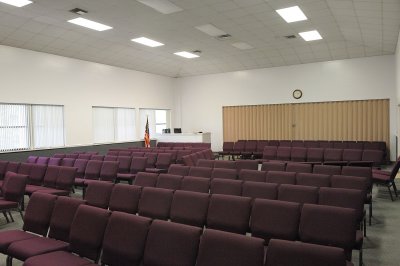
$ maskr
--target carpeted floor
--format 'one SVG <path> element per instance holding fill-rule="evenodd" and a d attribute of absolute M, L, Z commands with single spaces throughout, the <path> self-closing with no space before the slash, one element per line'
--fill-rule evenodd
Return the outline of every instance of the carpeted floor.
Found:
<path fill-rule="evenodd" d="M 400 198 L 393 202 L 391 201 L 386 187 L 377 187 L 375 186 L 373 190 L 373 212 L 372 226 L 367 226 L 367 236 L 364 241 L 364 266 L 400 266 L 399 245 L 400 247 L 400 232 L 399 228 L 400 222 Z M 22 226 L 22 220 L 18 213 L 12 213 L 15 220 L 14 223 L 7 224 L 3 216 L 0 217 L 0 231 L 10 229 L 20 229 Z M 354 251 L 352 260 L 354 265 L 358 266 L 358 252 Z M 0 255 L 0 266 L 5 266 L 6 257 L 4 255 Z M 13 265 L 17 266 L 22 265 L 22 262 L 15 260 Z M 400 179 L 397 179 L 398 188 L 400 188 Z"/>

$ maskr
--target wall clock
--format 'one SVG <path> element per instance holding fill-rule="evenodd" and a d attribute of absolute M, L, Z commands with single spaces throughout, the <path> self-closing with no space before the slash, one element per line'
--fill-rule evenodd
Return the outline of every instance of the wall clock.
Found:
<path fill-rule="evenodd" d="M 303 93 L 302 92 L 301 90 L 297 89 L 293 91 L 293 97 L 296 99 L 300 99 L 301 98 Z"/>

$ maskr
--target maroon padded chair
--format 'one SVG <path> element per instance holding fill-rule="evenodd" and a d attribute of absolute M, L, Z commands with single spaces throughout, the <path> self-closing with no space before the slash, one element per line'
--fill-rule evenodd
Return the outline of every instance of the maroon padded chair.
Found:
<path fill-rule="evenodd" d="M 243 181 L 239 180 L 222 179 L 216 178 L 211 180 L 210 191 L 211 194 L 219 194 L 230 195 L 241 196 L 242 192 L 242 185 Z"/>
<path fill-rule="evenodd" d="M 73 168 L 74 167 L 78 168 L 77 169 L 76 178 L 83 178 L 88 162 L 88 160 L 80 159 L 76 159 L 74 162 Z"/>
<path fill-rule="evenodd" d="M 38 156 L 38 160 L 37 158 L 36 164 L 40 164 L 47 165 L 49 161 L 49 159 L 51 158 L 47 157 L 40 156 L 39 158 Z"/>
<path fill-rule="evenodd" d="M 103 160 L 104 161 L 117 161 L 118 159 L 118 155 L 106 155 Z"/>
<path fill-rule="evenodd" d="M 139 215 L 155 219 L 168 220 L 173 194 L 173 190 L 159 188 L 145 187 L 142 191 L 141 197 L 139 203 L 138 211 Z"/>
<path fill-rule="evenodd" d="M 123 150 L 125 151 L 119 151 L 118 156 L 128 156 L 128 157 L 132 156 L 131 153 L 131 151 L 129 151 Z"/>
<path fill-rule="evenodd" d="M 183 177 L 178 175 L 166 174 L 159 174 L 157 182 L 156 187 L 161 188 L 176 190 L 180 189 L 182 180 Z"/>
<path fill-rule="evenodd" d="M 141 152 L 137 151 L 135 152 L 131 152 L 131 155 L 129 156 L 134 157 L 143 157 L 144 156 L 144 152 Z"/>
<path fill-rule="evenodd" d="M 119 164 L 118 160 L 117 162 L 104 161 L 106 162 L 102 162 L 101 171 L 100 169 L 99 178 L 102 181 L 106 181 L 114 183 L 116 181 L 119 168 Z"/>
<path fill-rule="evenodd" d="M 142 187 L 155 187 L 157 182 L 158 176 L 158 174 L 153 173 L 139 172 L 136 177 L 134 181 L 134 185 Z"/>
<path fill-rule="evenodd" d="M 168 174 L 171 174 L 185 176 L 189 175 L 190 166 L 185 166 L 177 164 L 171 164 L 168 170 Z"/>
<path fill-rule="evenodd" d="M 264 140 L 261 140 L 257 141 L 257 147 L 255 152 L 253 152 L 253 158 L 256 159 L 261 159 L 263 156 L 263 151 L 265 146 L 268 146 L 268 141 Z"/>
<path fill-rule="evenodd" d="M 74 167 L 74 164 L 76 159 L 70 158 L 63 158 L 60 164 L 60 166 Z"/>
<path fill-rule="evenodd" d="M 147 163 L 146 168 L 154 168 L 157 160 L 158 153 L 150 152 L 146 152 L 143 156 L 147 158 Z"/>
<path fill-rule="evenodd" d="M 38 156 L 28 156 L 27 161 L 26 159 L 26 163 L 36 163 L 36 162 L 38 158 Z"/>
<path fill-rule="evenodd" d="M 205 159 L 199 159 L 196 164 L 196 166 L 203 167 L 214 168 L 214 166 L 215 160 Z"/>
<path fill-rule="evenodd" d="M 252 198 L 253 202 L 256 198 L 269 199 L 273 200 L 277 198 L 278 184 L 270 183 L 263 183 L 259 182 L 245 181 L 242 186 L 242 196 Z"/>
<path fill-rule="evenodd" d="M 110 216 L 104 236 L 102 248 L 103 249 L 101 261 L 103 265 L 117 266 L 122 265 L 140 265 L 141 260 L 142 260 L 149 228 L 151 223 L 151 219 L 134 215 L 116 211 L 114 211 Z"/>
<path fill-rule="evenodd" d="M 333 145 L 333 148 L 338 149 L 348 149 L 348 143 L 345 141 L 332 141 Z"/>
<path fill-rule="evenodd" d="M 108 208 L 110 198 L 114 185 L 113 183 L 104 182 L 98 181 L 93 181 L 88 184 L 84 197 L 85 201 L 86 199 L 87 204 L 96 207 L 106 209 Z"/>
<path fill-rule="evenodd" d="M 380 167 L 384 160 L 384 155 L 382 150 L 368 150 L 364 149 L 362 155 L 361 161 L 366 162 L 372 162 L 372 165 L 376 167 Z"/>
<path fill-rule="evenodd" d="M 211 178 L 211 175 L 213 170 L 212 168 L 202 167 L 196 167 L 192 166 L 191 168 L 190 166 L 189 174 L 188 174 L 189 176 L 202 177 L 207 178 Z"/>
<path fill-rule="evenodd" d="M 184 163 L 183 158 L 184 157 L 190 155 L 191 151 L 192 150 L 178 150 L 177 152 L 176 163 L 181 164 L 179 163 Z"/>
<path fill-rule="evenodd" d="M 210 229 L 206 229 L 203 234 L 200 243 L 196 266 L 233 266 L 231 265 L 240 266 L 263 266 L 264 254 L 264 240 L 254 237 L 249 237 L 241 235 L 225 232 Z"/>
<path fill-rule="evenodd" d="M 299 203 L 281 201 L 265 199 L 255 199 L 253 205 L 251 214 L 250 227 L 253 236 L 262 238 L 268 243 L 272 238 L 276 238 L 290 240 L 296 240 L 298 237 L 298 229 L 301 210 Z"/>
<path fill-rule="evenodd" d="M 364 148 L 363 149 L 363 144 L 362 142 L 350 141 L 348 143 L 348 149 L 352 149 L 363 150 Z"/>
<path fill-rule="evenodd" d="M 318 194 L 319 190 L 318 187 L 307 186 L 297 185 L 285 184 L 283 184 L 279 186 L 278 193 L 278 200 L 285 201 L 294 202 L 302 204 L 307 203 L 313 204 L 317 204 L 318 202 Z"/>
<path fill-rule="evenodd" d="M 294 147 L 305 147 L 304 141 L 300 140 L 293 140 L 291 144 L 292 149 Z"/>
<path fill-rule="evenodd" d="M 85 172 L 83 178 L 75 178 L 75 183 L 74 181 L 75 186 L 81 186 L 81 187 L 85 186 L 85 181 L 88 180 L 99 180 L 99 178 L 103 162 L 101 161 L 95 161 L 89 160 L 86 166 Z M 79 160 L 78 158 L 76 161 Z"/>
<path fill-rule="evenodd" d="M 20 167 L 18 168 L 18 172 L 19 174 L 23 174 L 28 176 L 28 184 L 39 185 L 39 187 L 42 183 L 47 167 L 47 165 L 35 164 L 21 163 Z"/>
<path fill-rule="evenodd" d="M 130 172 L 130 168 L 132 159 L 130 156 L 118 156 L 117 159 L 118 163 L 119 161 L 118 173 L 128 173 Z"/>
<path fill-rule="evenodd" d="M 333 142 L 329 141 L 319 141 L 319 147 L 322 148 L 326 149 L 327 148 L 333 148 Z"/>
<path fill-rule="evenodd" d="M 104 157 L 104 155 L 100 155 L 96 154 L 98 155 L 92 155 L 90 159 L 91 160 L 105 161 L 104 160 L 105 155 Z"/>
<path fill-rule="evenodd" d="M 301 162 L 305 162 L 307 159 L 307 148 L 301 147 L 292 147 L 291 152 L 291 160 L 294 161 Z"/>
<path fill-rule="evenodd" d="M 265 266 L 294 266 L 292 265 L 301 266 L 319 265 L 330 266 L 352 266 L 353 264 L 347 261 L 343 249 L 339 248 L 320 245 L 298 242 L 277 239 L 273 239 L 269 242 Z"/>
<path fill-rule="evenodd" d="M 231 154 L 233 151 L 234 146 L 234 142 L 223 142 L 223 151 L 219 152 L 218 154 L 221 156 L 231 156 Z"/>
<path fill-rule="evenodd" d="M 11 262 L 12 258 L 15 258 L 19 260 L 24 261 L 31 257 L 50 252 L 61 250 L 67 250 L 69 245 L 67 242 L 69 241 L 69 234 L 72 222 L 75 216 L 77 210 L 80 205 L 86 203 L 82 200 L 66 197 L 58 197 L 55 203 L 50 222 L 50 228 L 48 237 L 42 237 L 38 236 L 25 240 L 15 242 L 10 245 L 7 250 L 7 260 Z"/>
<path fill-rule="evenodd" d="M 238 160 L 235 162 L 236 166 L 237 173 L 240 173 L 240 171 L 245 170 L 258 170 L 258 161 L 252 160 Z"/>
<path fill-rule="evenodd" d="M 182 178 L 181 186 L 181 190 L 196 192 L 207 193 L 209 193 L 210 184 L 210 180 L 209 178 L 197 177 L 190 176 L 186 176 Z"/>
<path fill-rule="evenodd" d="M 216 160 L 214 163 L 214 168 L 232 169 L 236 169 L 236 162 L 232 161 L 220 160 Z"/>
<path fill-rule="evenodd" d="M 234 143 L 233 151 L 231 153 L 233 159 L 234 157 L 235 156 L 241 156 L 242 152 L 244 152 L 245 148 L 246 141 L 242 140 L 238 140 L 238 141 Z"/>
<path fill-rule="evenodd" d="M 288 140 L 280 140 L 279 142 L 279 146 L 284 147 L 291 147 L 292 145 L 292 141 Z"/>
<path fill-rule="evenodd" d="M 276 160 L 277 156 L 277 151 L 278 147 L 276 146 L 265 146 L 263 152 L 262 159 L 265 160 Z"/>
<path fill-rule="evenodd" d="M 398 159 L 395 164 L 391 171 L 375 170 L 373 170 L 372 175 L 372 182 L 379 185 L 383 185 L 387 187 L 392 201 L 393 201 L 393 196 L 390 188 L 393 187 L 394 192 L 396 197 L 398 197 L 398 193 L 395 181 L 395 178 L 400 168 L 400 159 Z"/>
<path fill-rule="evenodd" d="M 111 211 L 118 211 L 122 212 L 135 214 L 137 211 L 141 193 L 142 188 L 134 185 L 120 184 L 115 184 L 110 197 L 108 206 Z"/>
<path fill-rule="evenodd" d="M 88 154 L 84 153 L 85 154 L 79 154 L 77 158 L 78 159 L 82 159 L 91 160 L 92 154 Z"/>
<path fill-rule="evenodd" d="M 307 186 L 322 187 L 330 187 L 330 176 L 325 174 L 304 173 L 298 173 L 296 176 L 296 184 L 299 185 Z"/>
<path fill-rule="evenodd" d="M 241 154 L 243 159 L 248 159 L 252 158 L 253 153 L 256 152 L 257 148 L 257 141 L 255 140 L 248 140 L 245 142 L 245 146 L 244 149 Z"/>
<path fill-rule="evenodd" d="M 69 251 L 58 251 L 35 256 L 30 258 L 25 261 L 24 265 L 33 266 L 39 266 L 55 265 L 60 266 L 83 265 L 91 264 L 91 260 L 97 263 L 100 255 L 102 241 L 110 213 L 109 211 L 94 207 L 85 205 L 80 205 L 77 211 L 74 219 L 72 223 L 69 238 Z M 86 229 L 90 227 L 90 231 Z M 74 255 L 73 253 L 77 254 L 78 256 Z"/>
<path fill-rule="evenodd" d="M 295 184 L 296 180 L 296 173 L 294 172 L 290 172 L 272 171 L 268 171 L 266 175 L 266 182 L 268 183 L 287 184 Z"/>
<path fill-rule="evenodd" d="M 250 215 L 251 205 L 251 198 L 236 196 L 227 195 L 211 194 L 207 217 L 207 228 L 216 229 L 240 234 L 244 234 L 248 231 Z"/>
<path fill-rule="evenodd" d="M 136 177 L 139 172 L 144 172 L 146 168 L 148 159 L 145 157 L 132 157 L 131 160 L 129 173 L 118 173 L 117 176 L 117 181 L 122 181 L 120 180 L 126 181 L 130 184 L 132 184 Z"/>
<path fill-rule="evenodd" d="M 195 265 L 199 245 L 200 237 L 202 230 L 201 228 L 180 224 L 157 220 L 152 222 L 152 223 L 148 232 L 143 259 L 143 265 Z"/>
<path fill-rule="evenodd" d="M 277 150 L 277 155 L 276 159 L 279 160 L 286 161 L 290 161 L 291 159 L 291 147 L 289 146 L 279 146 Z"/>
<path fill-rule="evenodd" d="M 0 232 L 0 252 L 5 254 L 10 244 L 14 242 L 32 238 L 38 235 L 46 236 L 48 231 L 50 220 L 54 206 L 55 201 L 57 196 L 48 194 L 40 193 L 34 193 L 31 197 L 25 212 L 24 219 L 24 224 L 21 230 L 8 230 Z"/>
<path fill-rule="evenodd" d="M 286 166 L 286 171 L 288 172 L 305 173 L 312 173 L 312 165 L 310 164 L 296 163 L 292 163 L 288 162 Z"/>
<path fill-rule="evenodd" d="M 211 179 L 231 179 L 233 180 L 237 178 L 237 174 L 236 169 L 217 168 L 216 168 L 214 168 L 211 175 Z"/>
<path fill-rule="evenodd" d="M 11 210 L 16 210 L 20 212 L 21 218 L 23 218 L 22 209 L 23 199 L 26 185 L 28 177 L 26 175 L 18 174 L 11 172 L 7 172 L 4 181 L 2 188 L 2 196 L 0 199 L 0 210 L 5 216 L 7 222 L 9 222 L 7 212 L 13 222 L 14 220 L 11 214 Z"/>
<path fill-rule="evenodd" d="M 51 157 L 51 159 L 50 157 L 47 165 L 52 166 L 60 166 L 61 164 L 62 159 L 60 158 L 55 158 Z"/>
<path fill-rule="evenodd" d="M 343 155 L 342 160 L 347 162 L 356 161 L 360 161 L 362 160 L 362 156 L 363 152 L 362 149 L 344 149 L 343 151 Z"/>
<path fill-rule="evenodd" d="M 57 153 L 55 154 L 51 157 L 58 158 L 65 158 L 66 156 L 66 154 L 61 153 Z"/>
<path fill-rule="evenodd" d="M 0 180 L 3 180 L 5 175 L 7 171 L 7 167 L 9 163 L 8 161 L 0 160 Z"/>
<path fill-rule="evenodd" d="M 313 169 L 313 173 L 316 174 L 337 175 L 340 175 L 341 173 L 341 166 L 335 165 L 314 165 Z"/>
<path fill-rule="evenodd" d="M 304 147 L 309 148 L 319 148 L 319 143 L 320 142 L 311 140 L 308 140 L 304 141 Z"/>
<path fill-rule="evenodd" d="M 186 155 L 181 157 L 182 159 L 183 164 L 186 166 L 195 166 L 195 163 L 190 155 Z"/>
<path fill-rule="evenodd" d="M 324 162 L 330 162 L 328 161 L 338 162 L 343 161 L 342 159 L 343 149 L 326 148 L 324 151 Z"/>
<path fill-rule="evenodd" d="M 286 162 L 268 161 L 270 162 L 263 162 L 261 167 L 261 171 L 285 171 L 286 166 Z"/>
<path fill-rule="evenodd" d="M 265 182 L 266 177 L 266 173 L 265 171 L 251 170 L 244 169 L 239 172 L 239 179 L 245 181 L 261 182 Z"/>
<path fill-rule="evenodd" d="M 307 162 L 311 162 L 322 163 L 324 160 L 324 149 L 322 148 L 313 148 L 309 147 L 311 148 L 307 148 Z"/>
<path fill-rule="evenodd" d="M 351 253 L 356 241 L 356 234 L 357 222 L 356 211 L 353 209 L 338 207 L 318 205 L 308 204 L 304 204 L 301 214 L 299 229 L 299 239 L 303 242 L 332 246 L 345 249 L 346 259 L 351 261 Z"/>
<path fill-rule="evenodd" d="M 210 197 L 208 193 L 203 193 L 184 191 L 175 191 L 172 201 L 170 213 L 170 218 L 172 222 L 182 223 L 184 224 L 201 227 L 201 228 L 205 225 L 206 221 L 208 208 L 209 204 L 209 197 Z"/>
<path fill-rule="evenodd" d="M 80 155 L 76 153 L 73 153 L 69 154 L 65 154 L 65 158 L 69 158 L 78 159 L 78 155 Z"/>

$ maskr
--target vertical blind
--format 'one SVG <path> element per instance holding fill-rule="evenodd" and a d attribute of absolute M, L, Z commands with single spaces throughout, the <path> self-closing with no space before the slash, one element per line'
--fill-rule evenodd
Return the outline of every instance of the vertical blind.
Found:
<path fill-rule="evenodd" d="M 384 141 L 389 144 L 389 99 L 379 99 L 377 100 L 343 101 L 333 102 L 308 103 L 294 104 L 282 104 L 247 106 L 231 106 L 223 107 L 223 127 L 224 141 L 236 141 L 240 139 L 247 139 L 310 140 L 344 140 L 367 141 Z"/>
<path fill-rule="evenodd" d="M 11 151 L 24 150 L 38 148 L 60 147 L 65 145 L 64 140 L 63 106 L 43 105 L 17 104 L 0 104 L 0 151 Z"/>
<path fill-rule="evenodd" d="M 119 141 L 130 141 L 136 139 L 135 128 L 135 110 L 131 108 L 122 108 L 100 107 L 93 107 L 93 135 L 94 143 L 105 143 Z"/>
<path fill-rule="evenodd" d="M 144 132 L 147 118 L 148 118 L 149 124 L 150 137 L 152 137 L 155 133 L 160 134 L 162 133 L 162 129 L 169 128 L 170 128 L 170 110 L 164 109 L 140 109 L 140 137 L 143 138 L 144 136 Z"/>

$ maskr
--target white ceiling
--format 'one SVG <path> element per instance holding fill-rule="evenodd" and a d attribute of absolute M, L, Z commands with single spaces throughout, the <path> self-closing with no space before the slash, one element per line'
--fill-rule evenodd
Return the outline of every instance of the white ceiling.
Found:
<path fill-rule="evenodd" d="M 184 10 L 176 13 L 165 15 L 134 0 L 34 0 L 33 4 L 20 8 L 0 3 L 0 44 L 90 61 L 172 77 L 190 76 L 250 69 L 272 67 L 341 59 L 394 54 L 398 38 L 400 22 L 400 0 L 170 0 Z M 68 11 L 74 8 L 80 8 L 90 12 L 83 17 L 112 26 L 112 30 L 96 32 L 66 22 L 78 16 Z M 274 10 L 298 5 L 308 17 L 307 21 L 296 22 L 287 24 Z M 194 27 L 210 23 L 233 36 L 227 40 L 219 40 L 203 33 Z M 152 48 L 131 42 L 130 39 L 143 36 L 165 43 L 163 47 Z M 297 33 L 314 29 L 318 30 L 324 39 L 312 42 L 304 42 Z M 202 50 L 201 57 L 196 59 L 183 59 L 172 53 L 184 50 L 188 51 Z M 238 42 L 246 42 L 255 48 L 248 50 L 239 50 L 230 44 Z M 297 39 L 287 39 L 282 36 L 296 34 Z"/>

